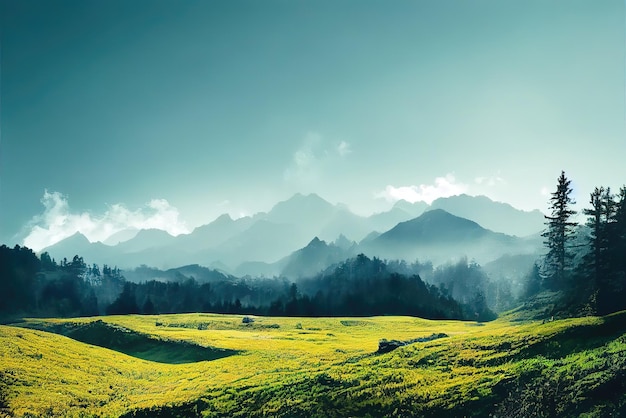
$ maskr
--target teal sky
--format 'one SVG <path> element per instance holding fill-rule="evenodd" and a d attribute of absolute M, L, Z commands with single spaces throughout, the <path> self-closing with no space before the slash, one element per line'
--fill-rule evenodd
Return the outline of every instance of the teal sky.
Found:
<path fill-rule="evenodd" d="M 597 184 L 617 187 L 626 182 L 625 4 L 623 0 L 485 1 L 302 1 L 84 0 L 76 1 L 0 0 L 1 38 L 0 237 L 3 242 L 18 240 L 37 223 L 61 222 L 64 215 L 103 217 L 121 208 L 137 216 L 156 210 L 155 198 L 189 228 L 210 221 L 225 211 L 237 216 L 265 210 L 296 192 L 315 192 L 333 203 L 343 202 L 359 214 L 387 209 L 396 198 L 427 199 L 452 193 L 484 194 L 523 209 L 544 208 L 562 168 L 573 181 L 580 204 Z M 68 207 L 42 217 L 45 189 Z"/>

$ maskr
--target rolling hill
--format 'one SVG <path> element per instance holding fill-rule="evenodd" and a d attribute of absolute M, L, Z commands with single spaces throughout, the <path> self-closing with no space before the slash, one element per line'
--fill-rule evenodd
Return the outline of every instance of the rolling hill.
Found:
<path fill-rule="evenodd" d="M 626 312 L 604 317 L 589 317 L 548 322 L 519 320 L 515 313 L 486 324 L 457 321 L 432 321 L 407 317 L 341 318 L 294 318 L 254 317 L 243 323 L 241 315 L 198 314 L 60 319 L 31 319 L 17 327 L 0 325 L 0 411 L 9 416 L 113 416 L 136 417 L 171 416 L 252 417 L 432 416 L 473 417 L 498 416 L 537 416 L 582 417 L 622 416 L 626 411 Z M 103 343 L 111 349 L 80 342 L 78 338 L 92 341 L 90 331 L 96 328 L 112 335 Z M 394 344 L 397 348 L 389 352 L 379 349 Z"/>

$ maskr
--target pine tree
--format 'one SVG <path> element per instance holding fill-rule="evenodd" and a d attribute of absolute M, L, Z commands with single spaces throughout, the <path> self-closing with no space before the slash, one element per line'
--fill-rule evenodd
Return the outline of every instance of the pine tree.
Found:
<path fill-rule="evenodd" d="M 604 314 L 621 310 L 626 308 L 626 187 L 622 187 L 617 196 L 608 194 L 604 201 L 604 205 L 606 224 L 606 248 L 603 260 L 605 267 L 599 285 L 599 313 Z"/>
<path fill-rule="evenodd" d="M 145 301 L 142 308 L 142 313 L 148 315 L 152 315 L 156 314 L 156 310 L 154 305 L 150 297 L 148 296 Z"/>
<path fill-rule="evenodd" d="M 111 304 L 107 307 L 106 312 L 108 315 L 131 314 L 137 314 L 141 312 L 137 304 L 136 300 L 135 289 L 137 285 L 132 284 L 129 282 L 125 282 L 124 285 L 123 290 L 116 300 Z"/>
<path fill-rule="evenodd" d="M 612 246 L 615 250 L 615 259 L 619 261 L 619 269 L 626 274 L 626 186 L 622 186 L 619 193 L 616 197 L 617 199 L 614 216 L 614 221 L 613 228 L 611 229 L 609 238 L 611 241 Z"/>
<path fill-rule="evenodd" d="M 603 202 L 605 214 L 607 247 L 609 247 L 609 251 L 613 253 L 609 257 L 609 263 L 616 261 L 615 258 L 624 258 L 623 246 L 626 236 L 626 187 L 622 187 L 617 195 L 612 195 L 607 193 Z M 617 266 L 611 266 L 612 269 Z"/>
<path fill-rule="evenodd" d="M 540 292 L 542 288 L 542 281 L 540 265 L 536 261 L 526 276 L 526 281 L 524 291 L 524 296 L 528 298 Z"/>
<path fill-rule="evenodd" d="M 546 229 L 542 236 L 547 239 L 544 242 L 548 250 L 545 258 L 544 269 L 550 284 L 552 288 L 559 288 L 565 285 L 566 273 L 569 269 L 572 256 L 569 246 L 569 242 L 573 236 L 576 223 L 571 221 L 572 216 L 577 213 L 570 206 L 576 202 L 570 196 L 572 192 L 571 181 L 565 175 L 564 170 L 558 179 L 557 190 L 551 194 L 550 203 L 551 216 L 545 216 L 546 220 Z"/>
<path fill-rule="evenodd" d="M 590 195 L 590 209 L 584 209 L 583 213 L 588 216 L 587 225 L 591 230 L 589 241 L 591 249 L 589 255 L 585 257 L 585 268 L 591 268 L 591 278 L 590 288 L 592 292 L 596 292 L 600 283 L 602 274 L 603 267 L 605 266 L 603 258 L 607 243 L 605 216 L 605 195 L 607 191 L 602 187 L 596 187 Z"/>

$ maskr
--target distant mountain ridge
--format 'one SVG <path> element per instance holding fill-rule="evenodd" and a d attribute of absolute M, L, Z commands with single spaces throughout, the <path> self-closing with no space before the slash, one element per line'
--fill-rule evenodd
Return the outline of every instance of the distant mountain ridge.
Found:
<path fill-rule="evenodd" d="M 448 243 L 448 241 L 469 238 L 480 238 L 489 232 L 476 222 L 453 215 L 448 212 L 441 209 L 434 209 L 425 212 L 420 216 L 414 219 L 400 223 L 390 230 L 380 235 L 376 240 L 389 242 L 394 241 L 409 241 L 413 242 L 420 241 L 425 241 L 431 244 L 441 242 Z"/>
<path fill-rule="evenodd" d="M 542 230 L 545 222 L 544 214 L 540 210 L 524 211 L 517 209 L 506 203 L 496 202 L 485 196 L 470 196 L 466 194 L 436 199 L 429 207 L 433 209 L 442 209 L 454 215 L 475 221 L 482 226 L 493 231 L 500 232 L 521 237 L 532 235 Z"/>
<path fill-rule="evenodd" d="M 494 238 L 495 225 L 509 235 L 531 235 L 524 232 L 541 230 L 543 218 L 539 211 L 529 212 L 520 211 L 509 205 L 493 201 L 483 196 L 473 197 L 465 195 L 437 199 L 430 206 L 422 202 L 412 203 L 400 201 L 389 211 L 366 217 L 355 215 L 344 205 L 330 203 L 315 194 L 297 194 L 289 199 L 278 203 L 268 212 L 234 220 L 226 214 L 205 225 L 195 228 L 191 233 L 174 237 L 162 230 L 143 230 L 136 232 L 134 237 L 114 245 L 91 243 L 81 234 L 77 234 L 43 250 L 58 259 L 80 254 L 86 261 L 132 268 L 142 264 L 163 268 L 195 264 L 214 266 L 229 272 L 244 271 L 251 274 L 256 270 L 271 274 L 282 274 L 288 255 L 317 243 L 311 240 L 316 237 L 326 246 L 324 257 L 336 258 L 331 253 L 341 247 L 333 242 L 341 236 L 344 247 L 351 247 L 350 251 L 366 251 L 370 254 L 396 258 L 413 257 L 416 249 L 429 241 L 428 251 L 422 251 L 422 257 L 435 252 L 433 246 L 446 244 L 455 253 L 462 250 L 461 243 L 472 239 L 485 241 L 483 235 L 488 235 L 505 249 L 510 246 L 511 238 Z M 291 274 L 304 274 L 308 269 L 290 269 Z M 458 238 L 455 242 L 446 242 L 447 233 Z M 505 222 L 505 216 L 510 216 L 515 222 Z M 458 215 L 463 212 L 471 214 L 474 218 Z M 352 246 L 354 241 L 362 241 L 358 246 Z M 443 213 L 456 216 L 447 218 Z"/>
<path fill-rule="evenodd" d="M 116 246 L 121 249 L 126 253 L 140 252 L 152 248 L 166 246 L 174 241 L 175 237 L 171 235 L 167 232 L 159 229 L 141 229 L 132 239 L 120 243 Z"/>
<path fill-rule="evenodd" d="M 312 277 L 329 266 L 344 260 L 352 256 L 356 255 L 357 244 L 353 243 L 345 249 L 333 243 L 328 244 L 316 237 L 307 245 L 307 246 L 293 253 L 283 260 L 284 265 L 281 270 L 281 274 L 293 279 L 305 277 Z"/>
<path fill-rule="evenodd" d="M 420 216 L 411 220 L 400 223 L 390 230 L 362 245 L 362 249 L 369 254 L 387 258 L 398 258 L 408 260 L 428 260 L 438 263 L 447 261 L 452 258 L 465 256 L 481 263 L 491 261 L 505 254 L 512 253 L 531 253 L 536 246 L 535 242 L 486 229 L 474 221 L 453 215 L 441 209 L 434 209 L 425 212 Z"/>

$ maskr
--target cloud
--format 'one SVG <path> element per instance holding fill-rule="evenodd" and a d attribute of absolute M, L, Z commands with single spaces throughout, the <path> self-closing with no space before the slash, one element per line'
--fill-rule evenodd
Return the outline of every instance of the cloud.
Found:
<path fill-rule="evenodd" d="M 475 178 L 474 180 L 476 184 L 485 186 L 494 187 L 494 186 L 506 184 L 506 181 L 501 177 L 499 173 L 494 175 L 488 176 L 480 176 Z"/>
<path fill-rule="evenodd" d="M 103 241 L 112 235 L 122 230 L 130 228 L 143 229 L 161 229 L 173 235 L 190 232 L 187 227 L 179 218 L 179 211 L 164 199 L 153 199 L 144 206 L 135 210 L 130 210 L 122 204 L 111 205 L 102 215 L 96 216 L 87 212 L 77 213 L 70 209 L 68 198 L 59 192 L 50 192 L 46 190 L 41 200 L 44 207 L 43 213 L 34 217 L 27 225 L 23 245 L 37 251 L 54 244 L 78 232 L 82 233 L 92 242 Z"/>
<path fill-rule="evenodd" d="M 300 146 L 294 153 L 286 169 L 284 170 L 283 177 L 285 181 L 295 183 L 301 186 L 310 186 L 317 183 L 328 169 L 338 164 L 352 152 L 351 145 L 345 141 L 333 144 L 319 133 L 315 132 L 308 132 L 302 141 Z"/>
<path fill-rule="evenodd" d="M 324 154 L 320 151 L 320 145 L 322 141 L 322 136 L 314 132 L 309 132 L 305 137 L 299 149 L 294 152 L 292 159 L 289 165 L 285 170 L 283 176 L 285 181 L 291 182 L 308 183 L 315 182 L 319 176 L 319 171 L 318 167 Z"/>
<path fill-rule="evenodd" d="M 345 157 L 346 156 L 352 152 L 350 144 L 345 141 L 341 141 L 337 148 L 338 153 L 341 157 Z"/>
<path fill-rule="evenodd" d="M 457 183 L 453 174 L 448 174 L 444 177 L 436 177 L 433 184 L 425 184 L 394 187 L 396 186 L 389 185 L 382 191 L 375 194 L 376 198 L 383 198 L 391 202 L 395 202 L 399 200 L 405 200 L 412 203 L 423 201 L 429 204 L 436 199 L 442 197 L 447 197 L 464 193 L 468 190 L 468 186 L 461 183 Z"/>

